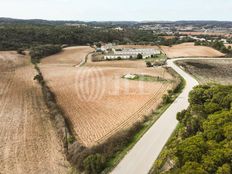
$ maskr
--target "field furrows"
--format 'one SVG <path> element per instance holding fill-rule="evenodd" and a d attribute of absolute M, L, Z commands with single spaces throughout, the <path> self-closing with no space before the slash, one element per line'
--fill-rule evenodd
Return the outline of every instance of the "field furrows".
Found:
<path fill-rule="evenodd" d="M 95 77 L 95 69 L 89 67 L 84 68 L 62 67 L 49 67 L 46 65 L 41 65 L 41 69 L 48 84 L 56 95 L 59 104 L 63 109 L 71 122 L 76 134 L 77 139 L 83 144 L 87 146 L 90 146 L 102 141 L 115 133 L 121 129 L 131 126 L 134 123 L 142 119 L 140 118 L 147 114 L 153 109 L 155 109 L 160 102 L 163 94 L 174 85 L 174 84 L 157 82 L 145 82 L 144 90 L 145 94 L 139 94 L 138 81 L 131 81 L 120 78 L 125 74 L 131 72 L 136 73 L 144 73 L 157 76 L 155 75 L 165 76 L 164 78 L 170 79 L 171 77 L 161 69 L 160 70 L 127 68 L 104 67 L 100 67 L 100 71 L 102 71 L 105 83 L 105 85 L 99 86 L 99 79 Z M 91 101 L 91 95 L 99 94 L 103 90 L 103 95 Z M 86 101 L 84 97 L 90 97 L 90 101 Z M 88 75 L 88 68 L 93 71 Z M 90 94 L 88 90 L 89 86 L 92 89 Z M 129 85 L 127 90 L 125 85 Z M 83 78 L 79 78 L 79 76 L 83 76 Z M 129 95 L 127 93 L 129 89 Z"/>
<path fill-rule="evenodd" d="M 138 121 L 144 116 L 150 112 L 152 111 L 150 110 L 155 110 L 158 105 L 154 105 L 161 102 L 161 99 L 164 93 L 168 90 L 169 86 L 168 85 L 164 85 L 162 84 L 158 90 L 156 92 L 152 98 L 143 105 L 140 109 L 130 116 L 124 121 L 114 129 L 112 130 L 107 134 L 100 138 L 97 142 L 100 143 L 110 137 L 111 135 L 132 125 L 137 121 Z M 156 99 L 158 98 L 159 100 Z"/>
<path fill-rule="evenodd" d="M 40 87 L 33 79 L 36 72 L 34 71 L 33 66 L 26 66 L 24 67 L 17 67 L 14 71 L 4 72 L 0 76 L 0 120 L 0 173 L 6 174 L 42 173 L 58 173 L 62 174 L 67 172 L 68 164 L 65 159 L 65 156 L 62 151 L 61 143 L 57 137 L 54 129 L 49 119 L 49 115 L 44 102 Z"/>

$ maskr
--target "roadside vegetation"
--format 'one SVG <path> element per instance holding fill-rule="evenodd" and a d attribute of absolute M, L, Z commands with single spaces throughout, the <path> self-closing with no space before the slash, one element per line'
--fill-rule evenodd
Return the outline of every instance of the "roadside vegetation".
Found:
<path fill-rule="evenodd" d="M 209 174 L 215 173 L 216 174 L 231 174 L 232 170 L 232 162 L 231 164 L 232 156 L 231 142 L 232 120 L 232 86 L 225 86 L 213 84 L 211 85 L 202 85 L 194 88 L 194 90 L 190 93 L 189 98 L 190 105 L 188 109 L 178 113 L 177 118 L 180 123 L 177 129 L 171 138 L 155 163 L 155 165 L 151 173 L 157 174 L 160 173 L 176 174 L 180 173 Z"/>

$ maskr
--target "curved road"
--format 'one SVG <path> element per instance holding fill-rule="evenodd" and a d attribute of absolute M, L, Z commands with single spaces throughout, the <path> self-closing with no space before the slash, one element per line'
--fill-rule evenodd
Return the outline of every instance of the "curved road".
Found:
<path fill-rule="evenodd" d="M 163 114 L 149 130 L 145 134 L 137 143 L 128 153 L 119 164 L 110 174 L 147 174 L 150 170 L 155 161 L 175 129 L 178 123 L 176 119 L 176 114 L 181 111 L 185 109 L 189 106 L 188 97 L 189 93 L 193 88 L 193 87 L 198 85 L 198 82 L 190 75 L 185 72 L 176 65 L 175 66 L 174 61 L 179 60 L 184 60 L 182 59 L 176 59 L 168 60 L 167 64 L 175 70 L 179 74 L 184 78 L 186 82 L 186 86 L 184 90 L 174 102 Z"/>

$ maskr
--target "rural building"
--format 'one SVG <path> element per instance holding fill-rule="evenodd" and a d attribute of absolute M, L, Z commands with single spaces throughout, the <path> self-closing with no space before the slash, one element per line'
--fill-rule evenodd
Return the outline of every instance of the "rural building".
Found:
<path fill-rule="evenodd" d="M 136 57 L 140 54 L 142 55 L 144 59 L 152 56 L 153 55 L 157 55 L 161 53 L 160 50 L 150 48 L 148 49 L 133 49 L 127 48 L 125 49 L 113 49 L 113 53 L 112 54 L 108 54 L 104 56 L 104 58 L 105 60 L 110 59 L 119 59 L 119 58 L 123 59 L 138 58 Z"/>

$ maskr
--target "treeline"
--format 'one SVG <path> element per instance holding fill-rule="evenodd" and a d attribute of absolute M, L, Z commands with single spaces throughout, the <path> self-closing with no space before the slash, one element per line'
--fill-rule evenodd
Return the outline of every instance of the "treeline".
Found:
<path fill-rule="evenodd" d="M 115 30 L 115 29 L 102 26 L 99 28 L 87 26 L 84 27 L 59 25 L 44 25 L 22 24 L 2 24 L 0 27 L 0 50 L 8 50 L 27 49 L 35 46 L 47 44 L 60 45 L 66 44 L 69 45 L 91 45 L 98 42 L 122 44 L 145 44 L 162 45 L 166 45 L 171 46 L 171 45 L 185 42 L 190 40 L 181 40 L 177 38 L 171 39 L 166 39 L 156 34 L 151 31 L 144 31 L 137 29 L 127 28 L 122 31 Z"/>
<path fill-rule="evenodd" d="M 189 37 L 185 37 L 181 39 L 178 37 L 177 37 L 170 39 L 160 38 L 159 43 L 158 41 L 158 45 L 161 45 L 170 46 L 183 43 L 188 42 L 194 42 L 195 40 Z"/>
<path fill-rule="evenodd" d="M 62 51 L 62 47 L 59 45 L 39 45 L 41 46 L 36 46 L 31 48 L 30 50 L 30 54 L 32 63 L 39 63 L 41 58 L 42 58 L 58 53 Z"/>
<path fill-rule="evenodd" d="M 197 86 L 190 94 L 189 99 L 190 105 L 188 109 L 181 112 L 177 115 L 177 119 L 179 120 L 180 124 L 176 132 L 168 143 L 167 146 L 161 154 L 159 158 L 156 162 L 156 167 L 153 173 L 160 173 L 177 174 L 181 173 L 208 174 L 232 174 L 232 133 L 232 86 L 210 85 Z"/>
<path fill-rule="evenodd" d="M 215 40 L 217 41 L 196 41 L 195 44 L 197 46 L 206 46 L 211 47 L 225 54 L 230 54 L 230 55 L 232 54 L 232 50 L 231 47 L 226 47 L 223 42 L 219 41 Z"/>
<path fill-rule="evenodd" d="M 155 37 L 152 32 L 148 32 L 141 31 L 134 29 L 129 29 L 122 31 L 118 31 L 113 29 L 107 28 L 82 27 L 68 26 L 61 26 L 39 25 L 40 26 L 34 25 L 24 25 L 4 25 L 0 27 L 0 50 L 15 50 L 19 48 L 29 48 L 32 46 L 47 44 L 51 44 L 60 45 L 64 44 L 71 45 L 80 45 L 93 44 L 101 41 L 105 43 L 111 42 L 120 43 L 136 42 L 140 41 L 149 42 L 153 42 Z"/>

